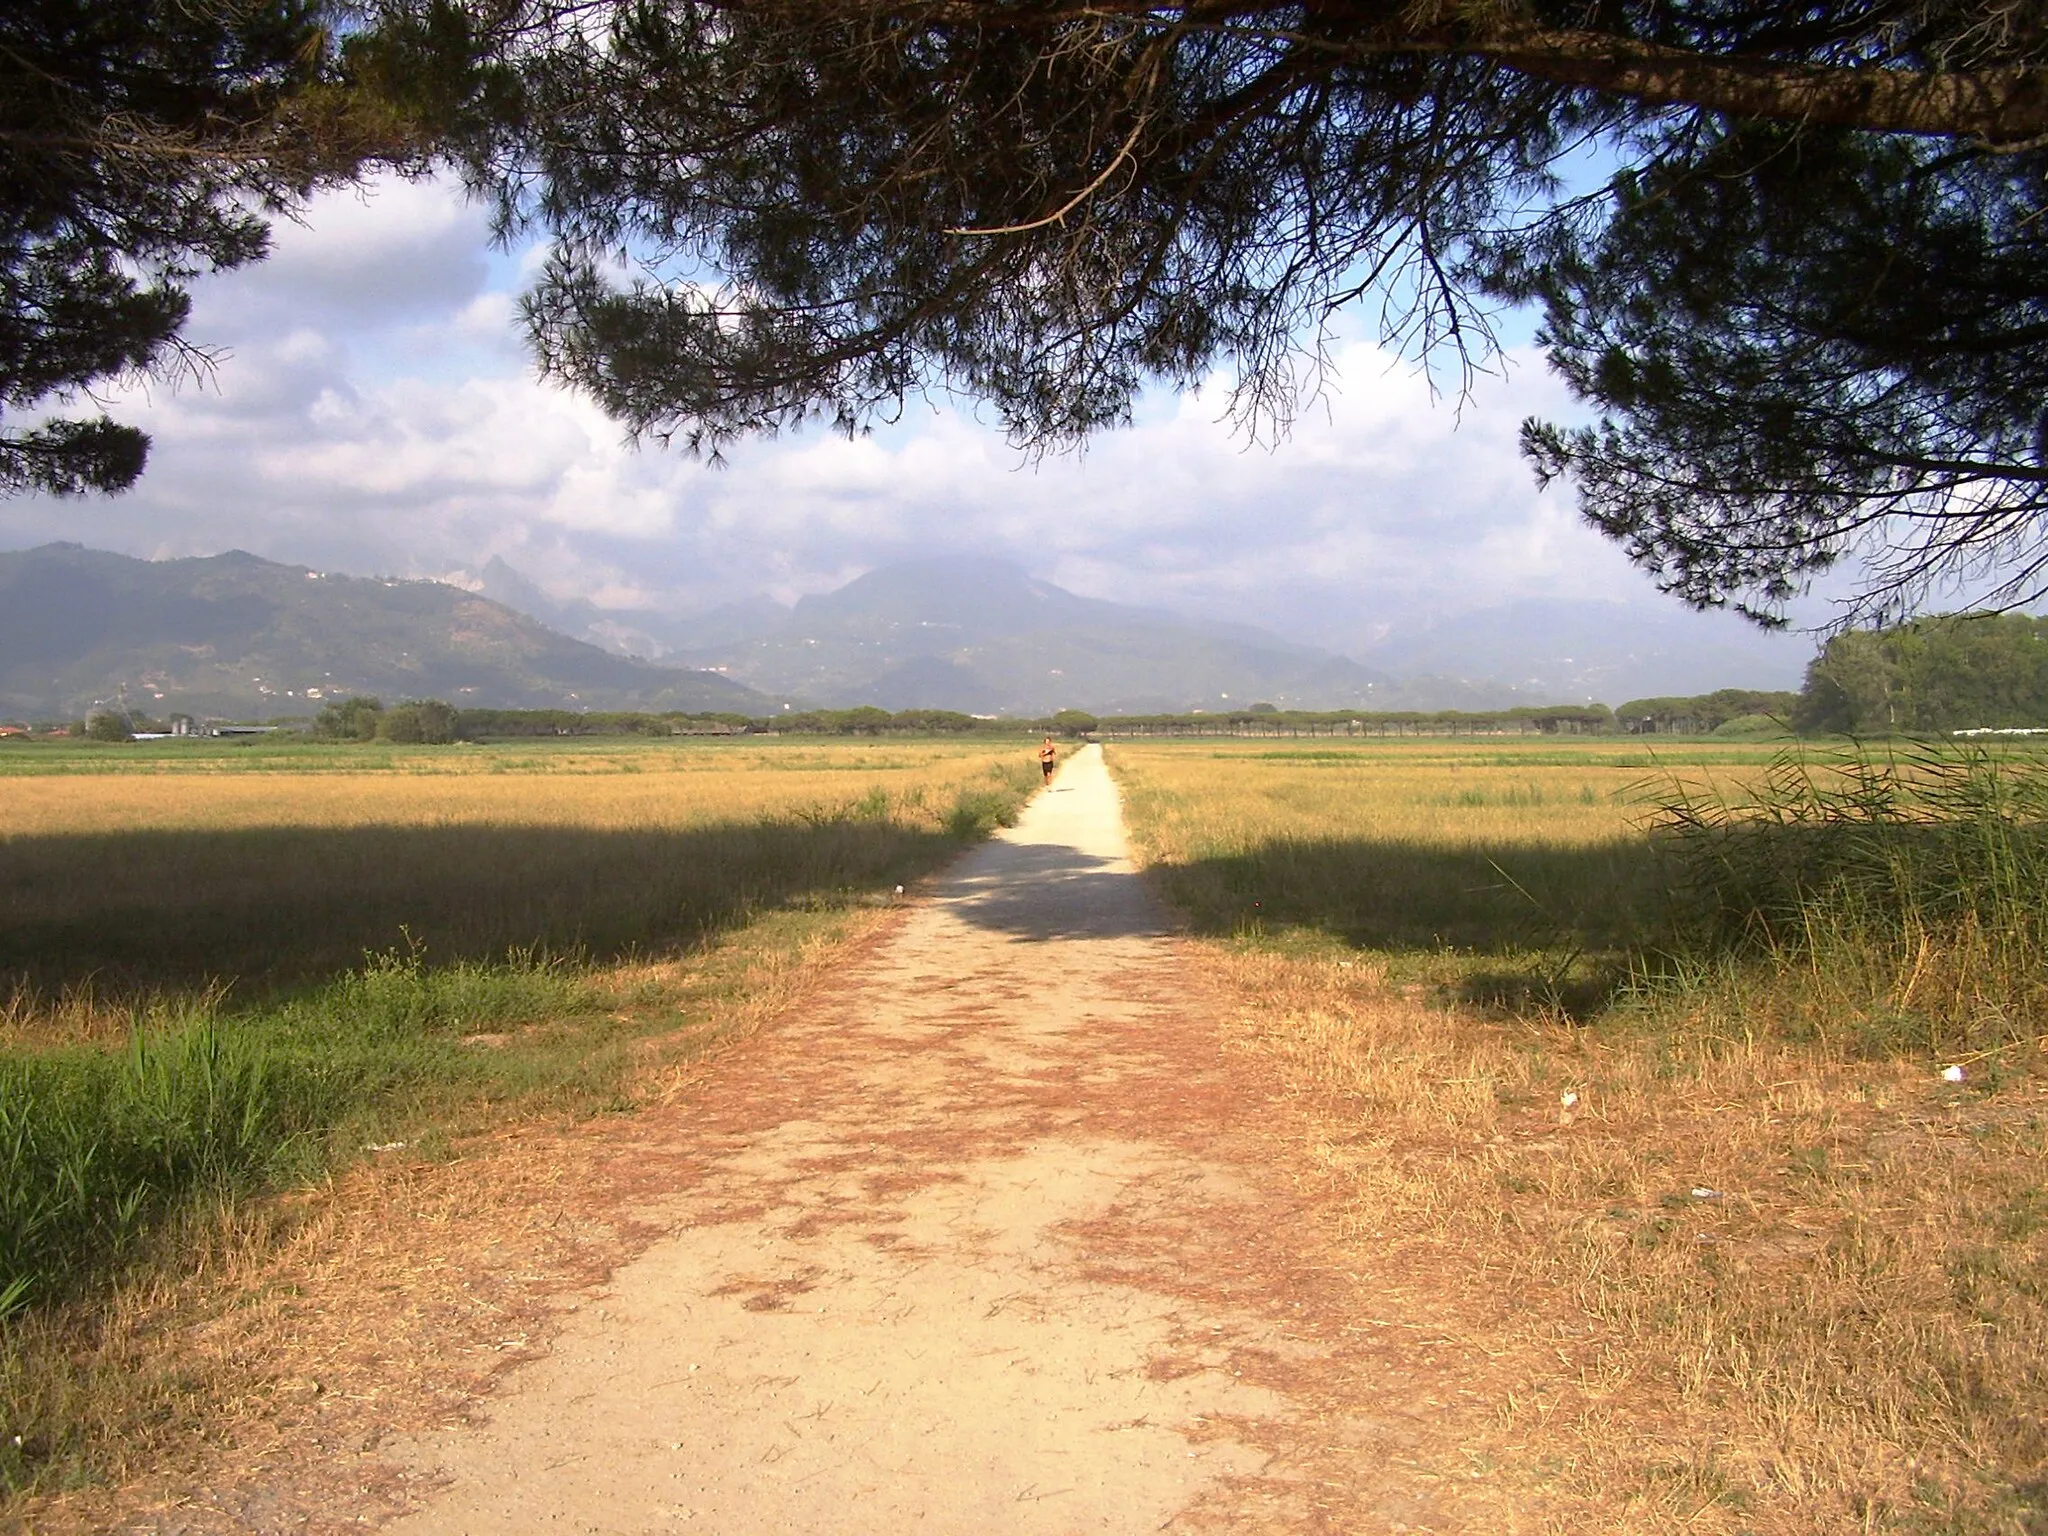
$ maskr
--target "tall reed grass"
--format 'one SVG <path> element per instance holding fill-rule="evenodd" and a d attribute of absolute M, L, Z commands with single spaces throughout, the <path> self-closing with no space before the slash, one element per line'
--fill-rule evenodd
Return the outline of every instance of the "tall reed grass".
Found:
<path fill-rule="evenodd" d="M 1917 1050 L 1953 1058 L 1988 1058 L 2048 1037 L 2048 764 L 2033 755 L 2002 755 L 1982 748 L 1904 745 L 1878 750 L 1789 751 L 1739 796 L 1678 788 L 1660 797 L 1650 821 L 1651 845 L 1664 855 L 1671 901 L 1671 952 L 1679 962 L 1664 979 L 1703 999 L 1726 992 L 1748 1013 L 1774 1026 L 1867 1050 Z"/>

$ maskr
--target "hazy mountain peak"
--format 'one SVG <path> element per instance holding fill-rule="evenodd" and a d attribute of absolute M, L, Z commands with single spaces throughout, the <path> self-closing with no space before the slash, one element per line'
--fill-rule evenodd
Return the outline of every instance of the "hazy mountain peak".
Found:
<path fill-rule="evenodd" d="M 828 592 L 805 596 L 793 608 L 798 615 L 823 610 L 873 610 L 888 605 L 917 609 L 944 606 L 961 594 L 1029 596 L 1038 585 L 1018 563 L 1000 558 L 964 556 L 932 556 L 878 566 Z"/>
<path fill-rule="evenodd" d="M 605 708 L 757 709 L 768 702 L 736 683 L 697 671 L 640 664 L 552 631 L 533 617 L 451 585 L 337 575 L 312 582 L 306 567 L 276 564 L 239 550 L 211 557 L 151 562 L 71 545 L 0 554 L 0 713 L 62 718 L 116 696 L 153 712 L 241 715 L 312 714 L 326 698 L 359 691 L 391 697 L 439 696 L 457 704 Z"/>
<path fill-rule="evenodd" d="M 1369 661 L 1401 673 L 1496 679 L 1525 691 L 1557 698 L 1592 697 L 1614 704 L 1643 695 L 1691 695 L 1723 687 L 1795 688 L 1813 649 L 1810 637 L 1767 633 L 1728 614 L 1697 612 L 1670 601 L 1630 602 L 1608 599 L 1526 598 L 1445 616 L 1410 628 L 1396 628 L 1363 652 Z"/>
<path fill-rule="evenodd" d="M 565 606 L 556 602 L 536 583 L 513 567 L 500 555 L 493 555 L 477 574 L 475 590 L 494 600 L 549 621 Z"/>
<path fill-rule="evenodd" d="M 1112 712 L 1238 707 L 1256 701 L 1364 706 L 1386 679 L 1352 661 L 1285 641 L 1264 631 L 1080 596 L 1038 578 L 1011 560 L 937 555 L 876 568 L 834 591 L 802 599 L 778 628 L 751 641 L 698 651 L 754 685 L 821 703 L 953 708 L 979 713 L 1038 714 L 1066 707 Z"/>
<path fill-rule="evenodd" d="M 959 643 L 1028 635 L 1080 621 L 1129 618 L 1138 610 L 1079 596 L 1030 575 L 1023 567 L 1007 559 L 967 556 L 934 556 L 877 567 L 832 592 L 804 597 L 792 609 L 791 625 L 811 638 L 814 630 L 874 634 L 931 630 L 935 644 L 949 634 Z"/>

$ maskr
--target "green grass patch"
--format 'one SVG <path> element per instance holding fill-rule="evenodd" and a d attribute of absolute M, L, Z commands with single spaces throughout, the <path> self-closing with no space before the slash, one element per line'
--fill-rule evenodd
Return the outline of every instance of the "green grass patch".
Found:
<path fill-rule="evenodd" d="M 606 1002 L 601 984 L 570 966 L 529 956 L 435 968 L 415 949 L 375 956 L 314 992 L 275 1006 L 237 1011 L 206 1000 L 138 1015 L 124 1049 L 73 1048 L 0 1054 L 0 1298 L 8 1310 L 76 1295 L 140 1252 L 149 1233 L 190 1204 L 303 1180 L 357 1154 L 364 1143 L 411 1137 L 457 1108 L 541 1098 L 561 1107 L 584 1107 L 615 1093 L 628 1060 L 613 1029 L 592 1026 Z M 544 1024 L 535 1036 L 482 1048 L 464 1041 L 482 1032 L 506 1033 Z"/>

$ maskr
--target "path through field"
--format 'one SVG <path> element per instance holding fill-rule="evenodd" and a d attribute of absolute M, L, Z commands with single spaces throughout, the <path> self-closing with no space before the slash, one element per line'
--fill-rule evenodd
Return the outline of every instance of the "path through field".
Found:
<path fill-rule="evenodd" d="M 1226 1053 L 1127 857 L 1116 797 L 1096 748 L 1078 753 L 1015 830 L 965 860 L 820 1007 L 728 1057 L 689 1103 L 659 1161 L 656 1219 L 668 1233 L 569 1320 L 549 1355 L 518 1372 L 475 1425 L 404 1445 L 424 1502 L 385 1528 L 393 1536 L 526 1531 L 789 1533 L 1375 1530 L 1430 1524 L 1428 1507 L 1374 1473 L 1408 1436 L 1345 1405 L 1384 1396 L 1386 1359 L 1360 1353 L 1344 1276 L 1333 1272 L 1250 1061 Z"/>

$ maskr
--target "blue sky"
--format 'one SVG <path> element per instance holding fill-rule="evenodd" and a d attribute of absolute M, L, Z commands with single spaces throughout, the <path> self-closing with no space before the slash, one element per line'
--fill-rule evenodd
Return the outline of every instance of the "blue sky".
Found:
<path fill-rule="evenodd" d="M 1514 323 L 1521 342 L 1463 403 L 1435 397 L 1413 366 L 1378 351 L 1365 318 L 1336 340 L 1337 377 L 1277 446 L 1253 446 L 1220 417 L 1220 397 L 1148 397 L 1132 428 L 1097 439 L 1084 454 L 1029 465 L 994 432 L 960 410 L 913 404 L 902 424 L 853 443 L 819 432 L 737 447 L 719 470 L 652 446 L 635 450 L 588 402 L 536 382 L 515 334 L 515 300 L 533 253 L 491 249 L 484 214 L 445 185 L 396 183 L 320 199 L 300 224 L 280 227 L 269 262 L 197 284 L 189 337 L 222 353 L 210 380 L 122 390 L 113 409 L 156 435 L 153 463 L 138 489 L 116 500 L 0 502 L 0 548 L 63 539 L 153 558 L 237 549 L 322 569 L 463 579 L 497 555 L 552 592 L 613 607 L 693 610 L 765 589 L 784 600 L 833 587 L 878 564 L 937 551 L 1000 555 L 1077 592 L 1265 625 L 1294 639 L 1357 653 L 1390 629 L 1523 598 L 1618 599 L 1653 615 L 1676 608 L 1576 517 L 1568 490 L 1538 492 L 1514 445 L 1524 415 L 1571 416 L 1572 406 Z M 1796 636 L 1762 646 L 1778 679 L 1797 673 L 1813 642 Z M 1741 621 L 1716 616 L 1700 631 L 1746 642 Z"/>

